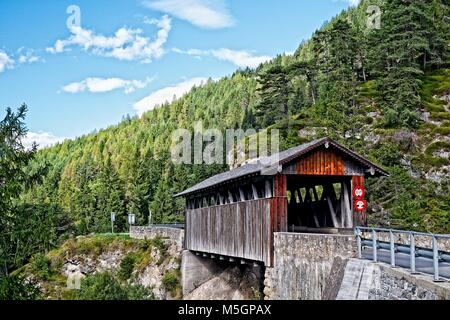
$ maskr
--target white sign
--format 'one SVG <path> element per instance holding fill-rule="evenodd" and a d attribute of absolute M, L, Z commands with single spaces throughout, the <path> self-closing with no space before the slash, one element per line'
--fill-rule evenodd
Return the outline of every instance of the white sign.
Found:
<path fill-rule="evenodd" d="M 111 213 L 111 221 L 113 221 L 114 223 L 115 219 L 115 213 Z"/>
<path fill-rule="evenodd" d="M 129 214 L 128 217 L 128 223 L 131 225 L 135 224 L 135 214 Z"/>

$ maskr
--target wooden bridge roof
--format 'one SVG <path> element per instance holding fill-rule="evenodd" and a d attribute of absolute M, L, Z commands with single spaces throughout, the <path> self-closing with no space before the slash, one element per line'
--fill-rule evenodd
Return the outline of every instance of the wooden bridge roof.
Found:
<path fill-rule="evenodd" d="M 283 165 L 297 159 L 311 151 L 325 145 L 332 146 L 365 168 L 374 170 L 374 176 L 388 176 L 389 174 L 384 170 L 378 166 L 347 148 L 341 145 L 329 138 L 321 138 L 283 151 L 269 158 L 269 159 L 278 156 L 278 164 Z M 203 191 L 241 178 L 260 175 L 261 171 L 268 167 L 259 161 L 254 163 L 249 163 L 228 171 L 218 174 L 207 179 L 182 192 L 175 195 L 174 197 L 185 196 Z"/>

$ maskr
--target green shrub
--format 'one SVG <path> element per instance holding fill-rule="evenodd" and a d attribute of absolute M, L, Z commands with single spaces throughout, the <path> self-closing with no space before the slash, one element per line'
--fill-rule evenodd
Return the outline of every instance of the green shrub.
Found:
<path fill-rule="evenodd" d="M 374 154 L 377 160 L 381 162 L 383 165 L 388 166 L 392 166 L 399 165 L 403 155 L 399 147 L 399 145 L 392 143 L 389 142 L 385 142 L 381 144 L 379 148 L 375 150 Z"/>
<path fill-rule="evenodd" d="M 17 275 L 12 275 L 8 276 L 4 276 L 0 277 L 0 300 L 36 300 L 41 298 L 41 293 L 39 289 L 33 281 L 25 279 L 24 277 Z"/>
<path fill-rule="evenodd" d="M 32 270 L 36 276 L 40 278 L 45 280 L 49 278 L 51 274 L 51 264 L 50 259 L 49 259 L 44 255 L 39 253 L 35 255 L 34 255 L 32 259 L 31 260 L 31 264 Z"/>
<path fill-rule="evenodd" d="M 151 240 L 153 245 L 159 250 L 160 256 L 160 257 L 156 264 L 159 266 L 163 262 L 167 255 L 168 245 L 165 243 L 163 238 L 159 236 L 157 236 Z"/>
<path fill-rule="evenodd" d="M 141 285 L 132 285 L 128 287 L 127 288 L 127 295 L 129 300 L 155 300 L 155 298 L 152 290 Z"/>
<path fill-rule="evenodd" d="M 152 241 L 146 238 L 145 239 L 139 242 L 139 249 L 143 251 L 145 251 L 152 247 Z"/>
<path fill-rule="evenodd" d="M 109 271 L 88 276 L 81 281 L 81 287 L 77 294 L 76 298 L 80 300 L 154 300 L 154 295 L 152 290 L 141 285 L 122 285 Z"/>
<path fill-rule="evenodd" d="M 76 297 L 81 300 L 126 300 L 128 297 L 127 291 L 121 285 L 118 280 L 113 277 L 113 275 L 107 272 L 103 272 L 88 276 L 81 281 L 81 286 L 79 291 Z"/>
<path fill-rule="evenodd" d="M 162 278 L 162 283 L 166 290 L 170 292 L 173 297 L 179 297 L 180 295 L 181 287 L 179 279 L 179 270 L 176 270 L 172 271 L 166 271 Z"/>
<path fill-rule="evenodd" d="M 394 128 L 399 126 L 400 122 L 399 116 L 396 110 L 389 108 L 384 112 L 383 119 L 383 126 L 387 128 Z"/>
<path fill-rule="evenodd" d="M 134 253 L 130 253 L 122 259 L 122 260 L 119 267 L 118 275 L 121 280 L 128 280 L 131 276 L 135 266 L 136 262 L 136 256 Z"/>

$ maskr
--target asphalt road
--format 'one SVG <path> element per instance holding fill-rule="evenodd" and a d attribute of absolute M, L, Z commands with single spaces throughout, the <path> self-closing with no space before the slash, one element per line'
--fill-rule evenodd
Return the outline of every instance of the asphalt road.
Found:
<path fill-rule="evenodd" d="M 433 260 L 421 257 L 416 257 L 416 271 L 422 273 L 429 274 L 434 275 Z M 406 269 L 410 269 L 410 254 L 397 252 L 395 255 L 395 265 Z M 450 280 L 450 263 L 444 262 L 439 262 L 439 276 L 448 280 Z M 377 258 L 379 262 L 384 262 L 390 264 L 391 261 L 390 256 L 390 251 L 385 249 L 377 249 Z M 363 247 L 362 253 L 362 257 L 369 260 L 373 260 L 373 249 L 370 247 Z"/>

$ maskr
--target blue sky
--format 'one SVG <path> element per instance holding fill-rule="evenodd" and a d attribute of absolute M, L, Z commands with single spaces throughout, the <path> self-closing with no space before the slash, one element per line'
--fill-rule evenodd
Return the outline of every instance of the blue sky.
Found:
<path fill-rule="evenodd" d="M 302 40 L 307 38 L 327 20 L 352 4 L 356 0 L 233 0 L 97 0 L 93 1 L 61 0 L 0 0 L 0 117 L 7 106 L 15 108 L 25 101 L 29 107 L 27 122 L 30 132 L 27 141 L 36 140 L 42 147 L 68 137 L 72 138 L 117 123 L 127 114 L 139 114 L 176 95 L 180 96 L 195 84 L 199 84 L 209 77 L 218 78 L 228 75 L 240 67 L 254 67 L 279 53 L 294 51 Z M 73 10 L 66 11 L 71 4 L 79 7 L 80 19 Z"/>

